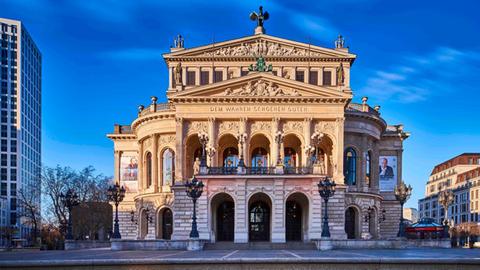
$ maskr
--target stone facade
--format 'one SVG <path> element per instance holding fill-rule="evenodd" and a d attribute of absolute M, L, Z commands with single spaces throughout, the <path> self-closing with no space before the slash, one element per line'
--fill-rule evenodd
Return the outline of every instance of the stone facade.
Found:
<path fill-rule="evenodd" d="M 370 107 L 364 97 L 361 104 L 351 103 L 350 68 L 356 57 L 338 40 L 334 49 L 325 48 L 274 37 L 257 31 L 255 35 L 190 49 L 183 48 L 183 41 L 177 40 L 171 52 L 163 55 L 169 70 L 169 84 L 166 92 L 168 104 L 157 104 L 157 98 L 153 97 L 150 106 L 140 106 L 138 116 L 129 126 L 116 125 L 114 133 L 107 135 L 114 141 L 115 159 L 115 180 L 128 187 L 127 197 L 120 207 L 121 232 L 124 239 L 163 239 L 188 240 L 193 209 L 191 199 L 186 196 L 184 184 L 194 175 L 205 184 L 204 192 L 197 202 L 197 220 L 200 239 L 210 242 L 227 241 L 242 243 L 253 241 L 267 241 L 278 243 L 289 241 L 310 241 L 321 238 L 323 201 L 319 195 L 317 185 L 320 179 L 330 177 L 336 182 L 337 188 L 328 205 L 330 230 L 333 239 L 384 239 L 396 236 L 400 214 L 400 205 L 393 195 L 393 186 L 401 182 L 403 140 L 409 137 L 401 125 L 390 126 L 380 117 L 380 106 Z M 395 176 L 388 187 L 380 182 L 380 162 L 386 156 L 395 161 L 390 170 Z M 272 67 L 270 71 L 258 70 L 262 60 Z M 206 167 L 199 167 L 204 149 Z M 208 140 L 200 140 L 204 133 L 208 135 Z M 245 167 L 239 166 L 240 160 L 244 161 Z"/>

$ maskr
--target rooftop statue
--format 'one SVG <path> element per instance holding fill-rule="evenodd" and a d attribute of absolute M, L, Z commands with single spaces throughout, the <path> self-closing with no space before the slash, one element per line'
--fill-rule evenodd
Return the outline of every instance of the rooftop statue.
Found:
<path fill-rule="evenodd" d="M 260 34 L 265 32 L 263 27 L 264 21 L 269 19 L 269 13 L 265 11 L 266 12 L 263 12 L 263 8 L 261 5 L 259 8 L 259 12 L 252 12 L 250 15 L 250 19 L 253 21 L 257 21 L 257 26 L 255 30 L 255 34 Z"/>

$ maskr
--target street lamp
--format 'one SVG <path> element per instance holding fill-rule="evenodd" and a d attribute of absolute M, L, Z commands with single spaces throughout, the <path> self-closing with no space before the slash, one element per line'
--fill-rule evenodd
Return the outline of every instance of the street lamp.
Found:
<path fill-rule="evenodd" d="M 277 131 L 275 137 L 275 142 L 276 142 L 278 146 L 278 150 L 277 165 L 282 165 L 281 154 L 281 144 L 282 144 L 284 139 L 284 135 L 281 131 Z"/>
<path fill-rule="evenodd" d="M 69 213 L 67 227 L 67 233 L 65 239 L 68 240 L 73 240 L 72 222 L 71 218 L 72 214 L 72 209 L 80 203 L 78 196 L 73 189 L 68 189 L 66 193 L 61 193 L 60 196 L 61 201 L 66 208 L 67 208 Z"/>
<path fill-rule="evenodd" d="M 119 183 L 115 183 L 115 185 L 109 187 L 107 191 L 107 197 L 109 201 L 114 203 L 115 205 L 115 211 L 114 228 L 114 232 L 112 238 L 115 239 L 121 239 L 121 235 L 119 229 L 118 210 L 118 206 L 120 202 L 122 202 L 125 196 L 125 189 L 124 187 L 119 185 Z"/>
<path fill-rule="evenodd" d="M 203 168 L 207 167 L 206 160 L 206 144 L 208 143 L 209 139 L 209 137 L 207 133 L 202 131 L 198 134 L 199 141 L 202 146 L 202 155 L 200 165 L 200 167 L 204 167 Z"/>
<path fill-rule="evenodd" d="M 238 163 L 238 167 L 245 167 L 244 156 L 243 146 L 246 140 L 247 136 L 247 134 L 245 133 L 239 133 L 237 136 L 238 141 L 240 145 L 240 158 Z"/>
<path fill-rule="evenodd" d="M 445 214 L 445 215 L 443 223 L 444 227 L 444 237 L 447 237 L 448 235 L 449 226 L 448 215 L 448 209 L 449 205 L 453 203 L 454 197 L 454 195 L 452 191 L 450 190 L 445 190 L 441 192 L 440 192 L 438 200 L 439 202 L 442 206 L 444 210 Z"/>
<path fill-rule="evenodd" d="M 395 187 L 394 191 L 396 199 L 399 201 L 401 206 L 399 230 L 397 236 L 398 237 L 405 237 L 405 230 L 404 225 L 405 227 L 403 216 L 403 207 L 404 203 L 408 200 L 411 195 L 412 189 L 412 188 L 409 184 L 408 186 L 402 181 L 401 183 L 396 186 Z"/>
<path fill-rule="evenodd" d="M 198 181 L 194 175 L 189 183 L 188 180 L 185 185 L 186 189 L 186 193 L 188 197 L 192 198 L 193 204 L 192 228 L 190 234 L 190 238 L 199 238 L 199 234 L 197 229 L 196 216 L 196 203 L 197 199 L 202 195 L 204 185 L 202 181 Z"/>
<path fill-rule="evenodd" d="M 320 195 L 324 200 L 325 204 L 325 208 L 323 216 L 322 234 L 320 235 L 323 237 L 330 237 L 330 234 L 328 222 L 328 202 L 329 198 L 333 196 L 335 192 L 336 184 L 335 182 L 328 177 L 326 177 L 319 181 L 318 186 L 318 191 Z"/>

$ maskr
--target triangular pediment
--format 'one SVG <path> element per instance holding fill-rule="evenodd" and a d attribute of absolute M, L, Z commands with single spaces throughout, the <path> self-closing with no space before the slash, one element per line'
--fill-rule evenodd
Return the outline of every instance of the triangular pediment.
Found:
<path fill-rule="evenodd" d="M 303 99 L 316 98 L 338 100 L 349 100 L 352 96 L 350 92 L 344 92 L 335 87 L 330 88 L 328 87 L 313 85 L 287 79 L 274 75 L 269 72 L 250 72 L 248 75 L 212 84 L 192 88 L 187 90 L 179 91 L 170 96 L 171 99 L 220 98 L 220 99 L 229 98 L 240 99 L 245 98 L 249 99 L 256 98 L 263 99 L 267 98 L 274 99 L 288 98 Z"/>
<path fill-rule="evenodd" d="M 260 34 L 213 44 L 188 49 L 184 49 L 170 53 L 164 54 L 164 59 L 191 58 L 209 58 L 216 57 L 220 58 L 245 57 L 255 57 L 262 56 L 270 58 L 293 57 L 301 57 L 338 59 L 336 58 L 354 60 L 356 56 L 344 50 L 338 50 L 321 47 L 262 34 Z"/>

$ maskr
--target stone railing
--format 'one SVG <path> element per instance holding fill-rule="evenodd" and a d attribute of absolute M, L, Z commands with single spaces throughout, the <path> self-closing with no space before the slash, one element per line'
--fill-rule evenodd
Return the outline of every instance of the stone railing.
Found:
<path fill-rule="evenodd" d="M 380 115 L 378 111 L 371 107 L 367 105 L 355 103 L 351 103 L 347 105 L 346 112 L 347 112 L 367 113 L 373 115 L 378 116 Z"/>
<path fill-rule="evenodd" d="M 157 104 L 148 106 L 143 109 L 139 114 L 139 116 L 142 116 L 147 115 L 151 113 L 165 111 L 173 111 L 175 108 L 174 104 L 170 103 L 159 103 Z M 156 110 L 152 110 L 152 106 L 156 106 L 155 109 Z"/>

